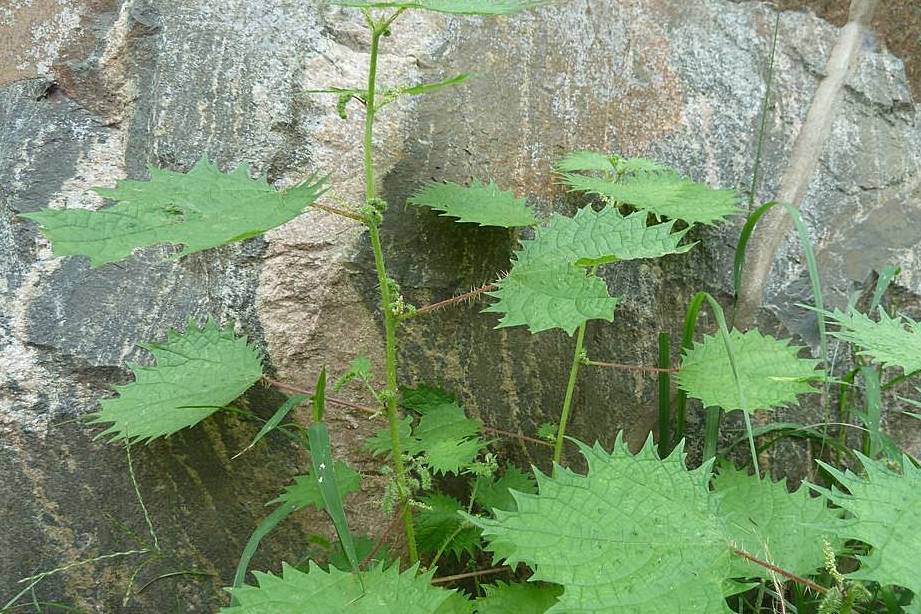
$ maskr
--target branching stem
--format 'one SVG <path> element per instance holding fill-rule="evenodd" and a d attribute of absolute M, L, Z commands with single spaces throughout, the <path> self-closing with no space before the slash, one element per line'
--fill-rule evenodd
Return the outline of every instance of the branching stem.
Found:
<path fill-rule="evenodd" d="M 652 367 L 620 363 L 604 362 L 586 359 L 583 364 L 590 366 L 601 367 L 624 370 L 644 372 L 655 373 L 678 373 L 678 368 L 668 368 Z"/>
<path fill-rule="evenodd" d="M 328 205 L 318 203 L 314 203 L 312 207 L 320 210 L 363 223 L 367 221 L 365 217 L 359 213 L 349 211 Z"/>
<path fill-rule="evenodd" d="M 495 283 L 489 283 L 480 287 L 444 300 L 417 308 L 414 312 L 401 316 L 406 319 L 432 312 L 441 309 L 449 307 L 462 302 L 471 300 L 484 293 L 494 290 L 498 287 Z"/>
<path fill-rule="evenodd" d="M 380 219 L 370 218 L 367 223 L 379 286 L 385 333 L 386 387 L 386 411 L 392 448 L 391 453 L 395 479 L 403 512 L 404 528 L 410 565 L 419 560 L 412 517 L 412 509 L 408 502 L 409 496 L 399 431 L 400 415 L 398 404 L 396 333 L 399 317 L 393 310 L 392 284 L 387 274 L 379 231 Z M 373 132 L 376 109 L 375 102 L 377 67 L 380 39 L 387 31 L 390 25 L 402 11 L 396 11 L 390 18 L 378 23 L 367 13 L 368 24 L 371 30 L 371 43 L 366 98 L 366 110 L 363 145 L 365 180 L 366 206 L 371 208 L 376 206 L 377 193 L 375 183 L 373 156 Z"/>

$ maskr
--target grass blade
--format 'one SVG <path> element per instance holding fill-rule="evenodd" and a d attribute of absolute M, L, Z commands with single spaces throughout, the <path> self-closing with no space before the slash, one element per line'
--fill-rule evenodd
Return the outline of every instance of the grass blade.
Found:
<path fill-rule="evenodd" d="M 779 202 L 775 201 L 770 201 L 761 205 L 749 215 L 741 231 L 734 258 L 733 275 L 733 287 L 734 291 L 733 312 L 733 319 L 735 318 L 736 306 L 741 291 L 742 273 L 746 256 L 746 252 L 749 241 L 757 224 L 764 215 Z"/>
<path fill-rule="evenodd" d="M 290 397 L 283 403 L 263 426 L 248 446 L 236 454 L 231 458 L 235 459 L 252 448 L 263 438 L 270 432 L 275 429 L 294 408 L 306 401 L 309 397 L 307 395 L 297 394 Z"/>
<path fill-rule="evenodd" d="M 765 94 L 762 103 L 760 122 L 755 157 L 752 174 L 752 180 L 749 197 L 749 206 L 753 207 L 760 176 L 760 172 L 763 150 L 764 136 L 766 132 L 767 119 L 770 99 L 772 90 L 777 43 L 779 31 L 780 13 L 779 10 L 776 14 L 767 74 Z"/>
<path fill-rule="evenodd" d="M 865 385 L 865 411 L 861 417 L 868 431 L 864 438 L 864 454 L 875 459 L 882 449 L 881 424 L 882 402 L 880 375 L 877 367 L 865 366 L 860 368 L 860 373 Z"/>
<path fill-rule="evenodd" d="M 692 347 L 696 328 L 696 324 L 700 310 L 705 300 L 704 293 L 698 293 L 692 299 L 687 310 L 683 332 L 681 348 L 681 353 Z M 685 431 L 686 414 L 687 394 L 684 390 L 679 387 L 676 402 L 676 411 L 674 440 L 673 444 L 676 445 L 683 439 Z"/>
<path fill-rule="evenodd" d="M 341 545 L 353 571 L 361 582 L 360 569 L 353 536 L 349 528 L 344 508 L 342 495 L 339 490 L 331 451 L 328 428 L 322 420 L 325 408 L 326 371 L 324 366 L 318 378 L 313 399 L 315 422 L 308 428 L 307 433 L 313 469 L 326 510 L 333 523 Z"/>
<path fill-rule="evenodd" d="M 875 312 L 880 305 L 884 294 L 888 289 L 895 277 L 899 275 L 901 271 L 900 267 L 893 265 L 886 265 L 879 273 L 873 296 L 869 308 L 870 313 Z"/>
<path fill-rule="evenodd" d="M 259 524 L 248 540 L 244 548 L 237 566 L 232 586 L 234 588 L 242 586 L 244 581 L 249 562 L 257 549 L 262 539 L 267 535 L 283 520 L 289 515 L 298 509 L 295 505 L 289 504 L 284 504 L 277 508 Z M 232 596 L 231 602 L 232 606 L 235 602 Z"/>

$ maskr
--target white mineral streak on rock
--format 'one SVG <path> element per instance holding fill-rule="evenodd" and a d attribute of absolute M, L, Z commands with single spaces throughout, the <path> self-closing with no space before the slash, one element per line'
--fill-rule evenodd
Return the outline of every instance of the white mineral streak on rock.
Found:
<path fill-rule="evenodd" d="M 0 345 L 0 392 L 15 384 L 21 391 L 15 401 L 0 394 L 0 433 L 13 428 L 42 435 L 55 416 L 45 413 L 36 413 L 35 408 L 41 406 L 38 395 L 52 391 L 61 383 L 53 380 L 50 373 L 37 362 L 38 352 L 27 344 L 27 317 L 32 300 L 44 293 L 43 282 L 62 266 L 63 259 L 52 256 L 51 246 L 44 237 L 39 237 L 41 247 L 35 262 L 15 296 L 0 295 L 4 311 L 9 314 L 10 334 Z M 75 166 L 73 175 L 47 204 L 51 208 L 80 208 L 95 209 L 103 205 L 103 199 L 89 190 L 93 187 L 111 185 L 119 178 L 124 176 L 124 139 L 122 133 L 113 133 L 112 137 L 93 143 Z"/>

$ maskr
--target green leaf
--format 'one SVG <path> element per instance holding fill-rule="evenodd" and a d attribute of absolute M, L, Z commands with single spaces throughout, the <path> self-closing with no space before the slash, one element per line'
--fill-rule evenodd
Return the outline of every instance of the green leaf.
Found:
<path fill-rule="evenodd" d="M 315 475 L 310 473 L 293 477 L 294 482 L 286 487 L 284 492 L 275 499 L 269 501 L 267 505 L 278 503 L 290 505 L 297 509 L 310 506 L 323 510 L 323 499 Z M 342 496 L 361 489 L 361 476 L 344 462 L 337 460 L 333 464 L 338 490 Z"/>
<path fill-rule="evenodd" d="M 698 183 L 671 172 L 635 172 L 643 167 L 637 166 L 633 173 L 616 180 L 570 173 L 563 176 L 563 181 L 575 191 L 594 193 L 618 203 L 624 203 L 639 209 L 672 219 L 680 219 L 691 224 L 714 224 L 722 221 L 726 217 L 739 213 L 738 195 L 734 190 L 709 188 L 706 184 Z"/>
<path fill-rule="evenodd" d="M 610 296 L 605 281 L 574 264 L 553 261 L 539 262 L 520 266 L 516 263 L 509 275 L 498 282 L 498 290 L 486 293 L 499 300 L 485 308 L 483 312 L 503 314 L 496 328 L 526 325 L 532 334 L 558 327 L 570 335 L 585 321 L 598 319 L 612 322 L 619 299 Z"/>
<path fill-rule="evenodd" d="M 234 459 L 238 457 L 255 446 L 263 438 L 274 429 L 278 427 L 287 415 L 296 407 L 309 399 L 308 395 L 296 394 L 286 400 L 273 414 L 265 423 L 249 445 L 234 456 Z"/>
<path fill-rule="evenodd" d="M 125 440 L 130 443 L 164 437 L 198 423 L 240 396 L 263 376 L 259 352 L 248 344 L 245 337 L 236 337 L 231 328 L 223 329 L 210 319 L 202 328 L 191 322 L 185 334 L 169 330 L 165 343 L 138 344 L 150 352 L 155 362 L 154 367 L 128 364 L 136 380 L 125 386 L 115 386 L 118 397 L 100 401 L 101 410 L 93 416 L 92 424 L 111 423 L 98 437 L 110 436 L 109 441 Z"/>
<path fill-rule="evenodd" d="M 400 391 L 401 396 L 400 403 L 403 407 L 407 408 L 422 414 L 446 404 L 457 403 L 456 397 L 450 393 L 440 388 L 426 385 L 420 385 L 414 388 L 406 387 L 402 387 Z"/>
<path fill-rule="evenodd" d="M 324 508 L 334 525 L 339 540 L 351 564 L 353 572 L 358 572 L 360 563 L 356 555 L 353 537 L 349 528 L 343 505 L 344 494 L 338 487 L 339 478 L 336 473 L 331 453 L 328 429 L 326 424 L 322 422 L 322 411 L 318 411 L 317 421 L 310 425 L 307 433 L 313 470 L 318 488 L 323 500 Z M 318 381 L 314 397 L 314 401 L 325 399 L 325 367 Z"/>
<path fill-rule="evenodd" d="M 444 474 L 451 473 L 458 474 L 469 467 L 486 444 L 479 436 L 481 426 L 479 421 L 466 416 L 463 409 L 454 401 L 422 407 L 424 412 L 419 419 L 417 424 L 413 425 L 411 416 L 404 417 L 400 425 L 400 434 L 404 453 L 414 456 L 424 455 L 426 464 L 435 472 Z M 382 429 L 367 441 L 367 446 L 375 454 L 388 454 L 393 450 L 388 429 Z"/>
<path fill-rule="evenodd" d="M 538 438 L 548 441 L 554 441 L 559 429 L 559 424 L 552 422 L 544 422 L 539 425 L 537 432 Z"/>
<path fill-rule="evenodd" d="M 517 259 L 516 264 L 547 260 L 564 261 L 575 264 L 586 261 L 586 267 L 599 260 L 629 260 L 660 257 L 664 255 L 686 253 L 695 244 L 680 244 L 688 229 L 674 232 L 674 221 L 647 226 L 645 214 L 639 212 L 624 216 L 614 207 L 608 206 L 596 212 L 590 205 L 580 209 L 572 218 L 554 214 L 548 222 L 537 230 L 535 238 L 522 243 L 522 250 L 516 253 Z"/>
<path fill-rule="evenodd" d="M 470 78 L 471 74 L 460 74 L 437 82 L 417 84 L 410 86 L 401 86 L 387 89 L 379 93 L 380 100 L 377 104 L 378 109 L 404 95 L 422 95 L 430 93 L 465 82 Z"/>
<path fill-rule="evenodd" d="M 420 9 L 453 14 L 490 16 L 499 15 L 507 15 L 549 4 L 555 0 L 426 0 L 404 1 L 354 0 L 331 0 L 331 4 L 348 7 L 363 8 L 399 8 Z"/>
<path fill-rule="evenodd" d="M 569 154 L 556 163 L 556 169 L 562 172 L 575 172 L 579 171 L 584 172 L 590 171 L 611 172 L 615 170 L 614 164 L 611 156 L 591 151 L 577 151 Z"/>
<path fill-rule="evenodd" d="M 835 545 L 837 540 L 835 531 L 839 528 L 840 516 L 826 505 L 824 498 L 810 496 L 808 488 L 803 486 L 791 494 L 782 481 L 774 482 L 768 479 L 761 479 L 726 464 L 712 481 L 717 504 L 717 512 L 724 520 L 736 547 L 791 572 L 803 576 L 811 575 L 824 566 L 823 540 Z M 739 557 L 733 560 L 734 575 L 741 578 L 760 577 L 770 580 L 773 576 L 769 570 Z"/>
<path fill-rule="evenodd" d="M 414 455 L 424 454 L 428 465 L 437 473 L 459 473 L 473 462 L 478 454 L 486 445 L 479 437 L 481 425 L 479 421 L 467 417 L 461 407 L 453 402 L 430 410 L 423 414 L 413 431 L 413 435 L 406 445 L 407 451 Z"/>
<path fill-rule="evenodd" d="M 355 536 L 355 548 L 357 556 L 362 562 L 374 553 L 373 558 L 369 560 L 372 565 L 379 565 L 390 566 L 396 559 L 386 544 L 381 545 L 375 553 L 377 543 L 367 535 Z M 343 571 L 351 571 L 351 565 L 341 543 L 337 541 L 332 546 L 333 551 L 329 558 L 329 564 Z"/>
<path fill-rule="evenodd" d="M 831 323 L 837 324 L 840 328 L 831 335 L 863 348 L 858 354 L 867 356 L 884 367 L 898 367 L 909 373 L 921 369 L 921 323 L 906 317 L 892 317 L 879 307 L 880 321 L 872 321 L 868 316 L 853 309 L 844 312 L 837 310 L 825 313 Z"/>
<path fill-rule="evenodd" d="M 902 474 L 888 468 L 884 462 L 876 461 L 857 453 L 867 476 L 861 476 L 849 471 L 844 472 L 817 460 L 848 492 L 813 487 L 850 514 L 839 532 L 840 538 L 860 540 L 872 547 L 867 556 L 858 556 L 860 567 L 847 577 L 857 580 L 874 581 L 884 586 L 895 585 L 910 589 L 915 595 L 913 604 L 921 600 L 921 576 L 918 572 L 918 554 L 921 550 L 921 471 L 906 457 L 902 463 Z"/>
<path fill-rule="evenodd" d="M 338 378 L 333 385 L 334 392 L 339 392 L 346 384 L 355 379 L 366 381 L 370 379 L 372 367 L 370 360 L 367 356 L 359 356 L 352 360 L 347 371 Z"/>
<path fill-rule="evenodd" d="M 163 244 L 184 245 L 179 257 L 259 235 L 298 216 L 326 190 L 325 180 L 312 179 L 284 190 L 276 190 L 263 179 L 250 179 L 248 166 L 241 166 L 226 175 L 206 159 L 202 159 L 186 174 L 150 167 L 150 179 L 146 181 L 121 180 L 114 189 L 96 188 L 96 192 L 106 198 L 116 201 L 116 205 L 95 211 L 84 209 L 48 209 L 22 215 L 39 223 L 45 235 L 52 241 L 54 254 L 59 256 L 80 255 L 89 257 L 91 268 L 127 258 L 135 249 Z"/>
<path fill-rule="evenodd" d="M 498 327 L 526 325 L 532 333 L 559 327 L 571 335 L 584 322 L 591 319 L 612 320 L 618 300 L 610 296 L 604 281 L 580 268 L 616 261 L 655 257 L 688 251 L 694 244 L 679 245 L 687 231 L 673 232 L 674 221 L 647 227 L 645 214 L 637 213 L 624 217 L 613 206 L 596 211 L 587 205 L 570 218 L 554 214 L 545 225 L 537 229 L 534 239 L 523 241 L 511 271 L 499 284 L 498 290 L 487 294 L 500 300 L 483 311 L 503 314 Z"/>
<path fill-rule="evenodd" d="M 473 556 L 478 552 L 480 542 L 479 529 L 473 526 L 463 526 L 466 521 L 458 514 L 465 509 L 455 498 L 441 493 L 434 493 L 421 498 L 420 502 L 427 507 L 414 512 L 414 520 L 416 524 L 416 536 L 420 550 L 433 554 L 437 553 L 450 537 L 450 540 L 445 548 L 445 553 L 451 553 L 457 561 L 465 554 Z"/>
<path fill-rule="evenodd" d="M 796 401 L 798 394 L 816 392 L 809 382 L 822 379 L 825 372 L 814 370 L 820 360 L 798 358 L 801 347 L 789 345 L 789 340 L 778 340 L 754 330 L 743 333 L 733 329 L 730 335 L 741 385 L 745 392 L 747 408 L 742 406 L 724 342 L 719 336 L 705 336 L 703 341 L 686 350 L 677 377 L 679 385 L 690 396 L 701 400 L 706 408 L 716 406 L 728 411 L 738 409 L 750 411 L 780 407 Z"/>
<path fill-rule="evenodd" d="M 493 181 L 486 185 L 475 179 L 469 187 L 450 182 L 428 184 L 409 198 L 407 202 L 412 205 L 429 207 L 444 212 L 440 215 L 458 218 L 459 222 L 477 223 L 481 226 L 518 227 L 535 225 L 538 220 L 527 206 L 525 198 L 516 198 L 512 192 L 501 190 Z"/>
<path fill-rule="evenodd" d="M 529 494 L 537 494 L 537 484 L 531 475 L 525 473 L 513 465 L 508 465 L 502 477 L 494 477 L 478 476 L 477 481 L 477 486 L 475 499 L 478 505 L 487 510 L 499 509 L 506 511 L 516 511 L 515 500 L 511 491 Z"/>
<path fill-rule="evenodd" d="M 365 442 L 365 446 L 372 454 L 376 455 L 389 454 L 392 449 L 392 442 L 389 430 L 385 428 L 379 430 Z M 408 441 L 412 435 L 412 417 L 404 416 L 399 424 L 399 434 L 401 442 Z"/>
<path fill-rule="evenodd" d="M 641 158 L 626 158 L 614 156 L 614 164 L 618 173 L 623 174 L 649 173 L 658 172 L 665 172 L 669 171 L 668 167 L 652 160 Z"/>
<path fill-rule="evenodd" d="M 679 612 L 720 613 L 728 611 L 722 596 L 723 580 L 730 576 L 730 550 L 723 523 L 713 512 L 713 502 L 707 486 L 710 463 L 690 472 L 685 468 L 680 445 L 667 459 L 658 460 L 651 438 L 637 455 L 630 454 L 620 433 L 612 454 L 598 446 L 579 445 L 588 463 L 588 474 L 583 476 L 556 465 L 553 478 L 538 473 L 539 495 L 515 494 L 518 512 L 497 512 L 495 519 L 469 518 L 481 528 L 497 558 L 506 560 L 511 565 L 525 561 L 534 571 L 533 579 L 561 584 L 565 590 L 550 612 L 596 611 L 643 613 Z"/>
<path fill-rule="evenodd" d="M 322 613 L 379 614 L 383 612 L 441 613 L 451 606 L 448 602 L 454 591 L 431 586 L 432 571 L 417 575 L 417 564 L 401 574 L 397 564 L 385 569 L 379 565 L 361 573 L 364 589 L 357 576 L 332 567 L 327 572 L 311 561 L 308 574 L 283 563 L 281 576 L 255 572 L 260 587 L 244 586 L 231 591 L 238 605 L 220 610 L 224 614 L 301 614 Z"/>
<path fill-rule="evenodd" d="M 563 591 L 561 586 L 553 584 L 529 582 L 508 584 L 500 581 L 495 584 L 482 585 L 485 595 L 476 600 L 476 614 L 508 614 L 512 613 L 531 614 L 542 614 L 555 605 Z"/>

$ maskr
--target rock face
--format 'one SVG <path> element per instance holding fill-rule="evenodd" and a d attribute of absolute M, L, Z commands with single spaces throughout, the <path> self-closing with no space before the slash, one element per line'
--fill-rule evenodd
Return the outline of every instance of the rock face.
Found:
<path fill-rule="evenodd" d="M 192 318 L 218 317 L 256 340 L 277 378 L 307 386 L 322 363 L 337 371 L 359 352 L 382 358 L 371 255 L 360 227 L 316 210 L 259 239 L 170 262 L 155 248 L 127 261 L 93 270 L 81 258 L 55 259 L 34 226 L 15 215 L 48 206 L 97 208 L 104 203 L 85 190 L 124 177 L 143 177 L 148 163 L 184 171 L 205 154 L 225 168 L 246 162 L 282 186 L 318 171 L 330 174 L 339 197 L 356 198 L 360 192 L 360 109 L 353 105 L 345 122 L 335 114 L 335 100 L 307 95 L 304 89 L 361 83 L 368 44 L 359 15 L 313 2 L 234 0 L 15 0 L 0 11 L 0 475 L 6 495 L 0 499 L 0 604 L 26 586 L 16 580 L 45 570 L 119 551 L 154 549 L 120 449 L 93 440 L 94 432 L 78 422 L 114 384 L 127 382 L 126 362 L 146 358 L 134 343 L 158 338 Z M 507 269 L 515 237 L 504 231 L 471 229 L 401 203 L 425 179 L 489 178 L 528 197 L 540 211 L 572 211 L 577 204 L 552 180 L 551 163 L 566 150 L 589 148 L 655 157 L 702 181 L 746 190 L 751 186 L 775 13 L 760 2 L 709 0 L 575 0 L 512 19 L 487 20 L 411 13 L 397 22 L 381 56 L 383 83 L 417 82 L 472 71 L 479 75 L 460 88 L 390 107 L 382 114 L 375 145 L 385 196 L 392 206 L 384 228 L 385 251 L 408 300 L 419 305 L 480 285 Z M 264 506 L 305 463 L 281 437 L 231 461 L 255 433 L 252 426 L 221 416 L 169 440 L 133 450 L 134 467 L 159 541 L 160 555 L 136 554 L 79 565 L 36 586 L 38 599 L 98 612 L 213 611 L 220 603 L 246 538 L 266 512 Z M 902 64 L 868 35 L 860 66 L 849 81 L 832 136 L 803 208 L 817 247 L 829 301 L 838 302 L 884 263 L 902 265 L 897 298 L 910 312 L 920 292 L 921 113 L 910 96 Z M 401 376 L 406 383 L 440 381 L 463 397 L 469 410 L 492 426 L 529 434 L 559 411 L 573 341 L 557 332 L 494 331 L 495 318 L 472 305 L 411 322 L 403 329 Z M 658 331 L 679 334 L 686 301 L 701 288 L 728 298 L 737 224 L 698 233 L 701 244 L 687 255 L 611 267 L 606 279 L 625 298 L 614 324 L 589 326 L 588 353 L 597 360 L 650 364 Z M 838 29 L 807 13 L 783 13 L 756 200 L 771 198 Z M 576 399 L 572 435 L 609 444 L 620 428 L 635 442 L 647 435 L 655 414 L 654 380 L 631 372 L 585 372 Z M 776 260 L 761 325 L 814 342 L 814 318 L 795 304 L 812 300 L 799 244 L 792 237 Z M 350 512 L 359 530 L 380 526 L 378 464 L 356 451 L 374 425 L 342 411 L 332 418 L 336 450 L 366 472 L 367 495 L 351 499 Z M 329 531 L 322 517 L 307 515 L 282 525 L 260 550 L 252 567 L 268 568 L 306 555 L 305 534 Z M 246 398 L 252 410 L 269 415 L 280 395 L 259 387 Z M 893 419 L 888 424 L 897 440 L 918 448 L 917 432 Z M 508 445 L 510 455 L 545 465 L 545 450 Z M 183 569 L 198 573 L 156 578 Z"/>

